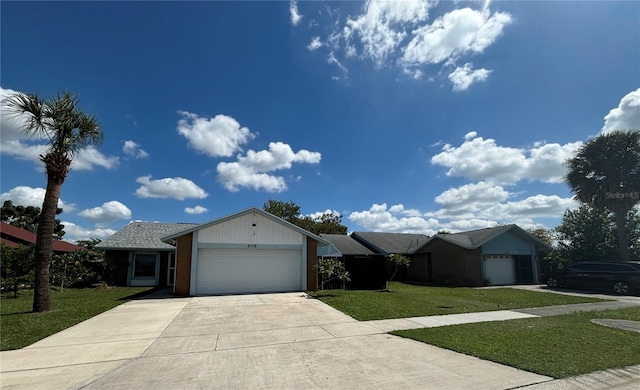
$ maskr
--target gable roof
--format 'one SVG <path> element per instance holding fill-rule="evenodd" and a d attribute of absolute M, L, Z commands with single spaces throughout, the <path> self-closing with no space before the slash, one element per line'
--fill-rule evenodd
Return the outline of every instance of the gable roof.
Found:
<path fill-rule="evenodd" d="M 138 221 L 130 223 L 122 229 L 97 245 L 95 249 L 108 250 L 140 250 L 144 249 L 159 250 L 174 250 L 175 247 L 162 241 L 161 238 L 165 236 L 194 226 L 198 226 L 197 224 L 181 223 L 144 222 Z"/>
<path fill-rule="evenodd" d="M 36 234 L 29 231 L 0 221 L 0 228 L 1 242 L 10 247 L 17 247 L 20 245 L 24 245 L 35 244 L 37 236 Z M 54 252 L 72 252 L 85 249 L 84 247 L 60 240 L 53 240 L 52 245 Z"/>
<path fill-rule="evenodd" d="M 374 252 L 369 249 L 354 239 L 350 236 L 346 235 L 332 234 L 321 234 L 321 237 L 325 239 L 330 242 L 332 246 L 338 250 L 342 255 L 374 255 Z"/>
<path fill-rule="evenodd" d="M 169 234 L 161 238 L 162 242 L 166 243 L 186 234 L 212 226 L 252 213 L 257 213 L 279 224 L 283 225 L 304 235 L 314 239 L 321 245 L 331 245 L 328 241 L 323 238 L 312 233 L 278 217 L 263 210 L 256 207 L 254 207 L 232 214 L 216 219 L 206 223 L 191 226 L 191 227 Z"/>
<path fill-rule="evenodd" d="M 395 233 L 365 232 L 355 232 L 350 236 L 373 251 L 384 255 L 395 254 L 411 254 L 424 245 L 430 238 L 423 234 Z"/>
<path fill-rule="evenodd" d="M 552 249 L 549 245 L 536 238 L 515 224 L 510 224 L 464 232 L 448 234 L 437 234 L 430 239 L 423 245 L 423 247 L 435 239 L 440 239 L 466 249 L 475 249 L 510 230 L 514 230 L 521 234 L 525 235 L 536 243 L 536 247 L 541 249 L 548 250 Z"/>

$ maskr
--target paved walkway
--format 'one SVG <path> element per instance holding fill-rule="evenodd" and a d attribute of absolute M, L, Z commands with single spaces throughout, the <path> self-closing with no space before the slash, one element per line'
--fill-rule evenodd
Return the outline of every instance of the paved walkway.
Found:
<path fill-rule="evenodd" d="M 640 306 L 640 301 L 636 302 L 618 301 L 609 301 L 607 302 L 590 303 L 519 309 L 470 313 L 414 317 L 409 318 L 363 321 L 367 324 L 386 333 L 395 330 L 417 329 L 469 323 L 499 321 L 510 320 L 524 318 L 542 317 L 566 314 L 583 311 L 594 311 L 624 308 L 636 306 Z"/>
<path fill-rule="evenodd" d="M 20 350 L 1 352 L 1 388 L 6 389 L 52 389 L 231 388 L 296 389 L 353 388 L 488 389 L 566 390 L 640 389 L 640 366 L 605 371 L 559 380 L 527 372 L 410 340 L 388 335 L 387 331 L 565 314 L 580 311 L 601 310 L 640 306 L 640 297 L 606 297 L 617 300 L 597 303 L 359 322 L 302 293 L 237 296 L 153 299 L 129 302 Z"/>

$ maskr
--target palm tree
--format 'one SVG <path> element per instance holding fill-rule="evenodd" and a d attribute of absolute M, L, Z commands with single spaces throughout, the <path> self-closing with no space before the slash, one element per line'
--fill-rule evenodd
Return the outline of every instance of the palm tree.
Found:
<path fill-rule="evenodd" d="M 47 178 L 47 185 L 38 226 L 35 248 L 35 278 L 33 312 L 51 311 L 49 288 L 49 270 L 52 258 L 52 244 L 56 213 L 62 185 L 69 171 L 75 153 L 88 145 L 100 145 L 103 135 L 97 119 L 82 112 L 78 106 L 79 101 L 77 96 L 64 92 L 46 101 L 34 94 L 15 93 L 2 100 L 3 105 L 13 115 L 27 117 L 22 127 L 25 132 L 48 139 L 48 146 L 45 152 L 39 156 L 45 166 Z"/>
<path fill-rule="evenodd" d="M 640 200 L 640 131 L 636 130 L 629 131 L 615 131 L 597 136 L 586 143 L 579 149 L 575 157 L 566 161 L 570 172 L 565 176 L 565 180 L 578 201 L 591 205 L 596 208 L 610 211 L 614 213 L 621 261 L 629 260 L 629 246 L 626 225 L 626 220 L 629 214 Z"/>

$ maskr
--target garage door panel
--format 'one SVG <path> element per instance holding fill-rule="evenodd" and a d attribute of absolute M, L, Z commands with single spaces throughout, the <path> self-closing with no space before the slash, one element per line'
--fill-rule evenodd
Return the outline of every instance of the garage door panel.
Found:
<path fill-rule="evenodd" d="M 498 258 L 488 258 L 485 262 L 485 274 L 491 285 L 506 285 L 515 284 L 516 280 L 515 275 L 515 266 L 514 259 L 509 256 L 505 256 Z"/>
<path fill-rule="evenodd" d="M 201 249 L 199 253 L 196 282 L 197 288 L 197 294 L 223 294 L 265 292 L 298 291 L 302 288 L 301 279 L 301 250 L 217 249 Z"/>

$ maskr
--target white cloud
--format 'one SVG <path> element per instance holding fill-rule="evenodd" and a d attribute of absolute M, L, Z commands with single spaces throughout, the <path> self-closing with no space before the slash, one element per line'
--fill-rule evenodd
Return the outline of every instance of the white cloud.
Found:
<path fill-rule="evenodd" d="M 439 224 L 438 220 L 432 218 L 399 216 L 398 213 L 402 210 L 396 206 L 392 206 L 387 210 L 387 203 L 382 204 L 373 204 L 369 210 L 351 212 L 347 218 L 368 230 L 382 232 L 415 233 L 420 233 L 430 235 L 434 234 L 437 230 Z"/>
<path fill-rule="evenodd" d="M 204 207 L 198 205 L 194 207 L 187 207 L 183 210 L 188 214 L 196 215 L 198 214 L 202 214 L 208 212 L 208 209 Z"/>
<path fill-rule="evenodd" d="M 465 90 L 475 83 L 486 80 L 492 71 L 485 69 L 472 69 L 469 63 L 460 66 L 456 63 L 466 57 L 479 55 L 496 42 L 502 34 L 505 27 L 513 21 L 512 15 L 505 12 L 491 12 L 487 1 L 480 11 L 469 8 L 454 9 L 443 13 L 429 24 L 430 13 L 439 2 L 435 0 L 405 0 L 401 1 L 367 0 L 364 4 L 360 13 L 346 18 L 344 23 L 336 12 L 328 12 L 327 16 L 330 20 L 331 32 L 324 38 L 318 37 L 318 43 L 322 40 L 330 53 L 330 63 L 338 65 L 345 74 L 347 69 L 342 60 L 351 58 L 371 61 L 379 68 L 390 66 L 398 68 L 413 79 L 427 79 L 431 81 L 442 76 L 442 67 L 451 68 L 447 73 L 455 91 Z M 309 44 L 308 49 L 318 50 L 320 46 Z M 436 71 L 432 65 L 442 65 Z M 458 6 L 454 1 L 452 8 Z M 438 11 L 447 7 L 438 7 Z"/>
<path fill-rule="evenodd" d="M 409 67 L 455 61 L 464 54 L 476 54 L 481 53 L 497 39 L 502 33 L 503 28 L 513 20 L 508 13 L 497 12 L 492 15 L 487 11 L 483 12 L 466 8 L 451 11 L 438 18 L 431 24 L 420 27 L 412 32 L 414 36 L 403 50 L 402 64 Z"/>
<path fill-rule="evenodd" d="M 151 180 L 151 175 L 140 177 L 135 181 L 143 185 L 136 190 L 135 194 L 141 198 L 173 198 L 179 200 L 183 200 L 189 198 L 196 198 L 200 199 L 205 198 L 209 195 L 191 180 L 179 177 L 173 178 L 165 178 L 157 180 Z"/>
<path fill-rule="evenodd" d="M 323 46 L 323 44 L 318 36 L 316 36 L 312 38 L 312 39 L 308 46 L 307 44 L 307 49 L 310 51 L 314 51 L 318 49 Z"/>
<path fill-rule="evenodd" d="M 354 47 L 349 44 L 353 38 L 357 37 L 362 47 L 363 55 L 372 60 L 378 65 L 382 65 L 390 54 L 394 52 L 407 34 L 404 30 L 405 24 L 413 25 L 426 19 L 428 15 L 428 11 L 431 6 L 430 2 L 422 0 L 388 1 L 368 0 L 364 5 L 362 14 L 354 18 L 348 18 L 342 33 L 349 47 Z"/>
<path fill-rule="evenodd" d="M 297 5 L 297 0 L 290 0 L 290 8 L 289 6 L 290 14 L 290 19 L 293 26 L 297 26 L 302 19 L 303 17 L 304 16 L 299 13 Z"/>
<path fill-rule="evenodd" d="M 0 130 L 0 153 L 13 156 L 19 159 L 32 161 L 43 170 L 43 164 L 38 156 L 47 153 L 47 137 L 43 134 L 35 135 L 29 135 L 23 130 L 29 114 L 24 114 L 17 116 L 9 111 L 4 104 L 2 110 Z M 100 166 L 107 169 L 111 169 L 118 165 L 119 160 L 118 157 L 108 157 L 103 154 L 92 145 L 83 149 L 79 150 L 73 158 L 71 168 L 77 170 L 92 170 L 94 166 Z M 0 100 L 17 93 L 22 93 L 13 90 L 0 88 Z"/>
<path fill-rule="evenodd" d="M 485 68 L 472 70 L 472 63 L 467 63 L 462 67 L 457 67 L 453 72 L 449 74 L 448 78 L 452 82 L 453 86 L 453 91 L 462 91 L 466 90 L 473 84 L 479 82 L 485 81 L 488 77 L 492 70 L 483 69 Z"/>
<path fill-rule="evenodd" d="M 607 133 L 616 130 L 640 130 L 640 87 L 638 89 L 629 93 L 622 98 L 617 108 L 611 109 L 609 113 L 604 117 L 605 123 L 600 133 Z"/>
<path fill-rule="evenodd" d="M 492 227 L 500 224 L 515 223 L 524 228 L 540 225 L 533 222 L 537 218 L 560 218 L 566 210 L 577 207 L 577 202 L 570 198 L 564 198 L 554 195 L 545 195 L 539 194 L 516 201 L 505 202 L 506 192 L 498 187 L 490 191 L 493 195 L 486 195 L 487 185 L 482 183 L 464 185 L 458 189 L 448 190 L 435 199 L 444 206 L 438 210 L 422 213 L 416 209 L 414 216 L 404 217 L 404 207 L 400 205 L 395 205 L 388 208 L 386 204 L 373 204 L 369 210 L 351 212 L 348 219 L 370 231 L 389 232 L 420 233 L 428 235 L 432 235 L 441 230 L 456 232 Z M 461 195 L 461 200 L 452 199 L 454 195 Z"/>
<path fill-rule="evenodd" d="M 245 156 L 238 156 L 236 162 L 222 162 L 217 165 L 218 179 L 228 191 L 237 191 L 241 188 L 250 188 L 256 190 L 264 190 L 268 192 L 281 192 L 287 188 L 284 178 L 268 174 L 273 171 L 291 168 L 293 163 L 299 163 L 318 164 L 321 159 L 321 153 L 302 150 L 294 153 L 290 146 L 281 142 L 271 142 L 268 150 L 257 151 L 249 150 Z"/>
<path fill-rule="evenodd" d="M 119 201 L 110 201 L 105 203 L 101 206 L 83 210 L 78 214 L 96 222 L 103 223 L 113 222 L 120 219 L 131 219 L 131 210 Z"/>
<path fill-rule="evenodd" d="M 446 176 L 461 176 L 473 180 L 479 180 L 497 184 L 512 184 L 524 179 L 555 183 L 561 182 L 567 168 L 563 164 L 568 158 L 572 157 L 581 144 L 580 142 L 564 144 L 539 144 L 528 150 L 497 145 L 494 139 L 484 139 L 473 132 L 466 135 L 464 142 L 458 148 L 446 143 L 442 148 L 442 152 L 432 157 L 431 163 L 449 168 Z"/>
<path fill-rule="evenodd" d="M 64 221 L 61 222 L 64 226 L 65 235 L 63 236 L 63 240 L 72 242 L 76 242 L 79 240 L 88 240 L 93 238 L 97 238 L 103 240 L 107 238 L 116 233 L 115 229 L 98 227 L 90 228 L 85 228 L 70 222 Z"/>
<path fill-rule="evenodd" d="M 482 182 L 477 183 L 467 184 L 457 188 L 452 188 L 445 191 L 436 197 L 435 201 L 443 206 L 443 208 L 449 212 L 453 212 L 453 210 L 461 210 L 465 212 L 469 212 L 476 211 L 481 208 L 493 204 L 505 201 L 508 198 L 509 194 L 503 187 L 480 181 Z"/>
<path fill-rule="evenodd" d="M 336 57 L 333 51 L 332 50 L 327 57 L 327 63 L 336 65 L 341 72 L 343 76 L 332 76 L 337 79 L 343 78 L 347 78 L 348 70 Z"/>
<path fill-rule="evenodd" d="M 241 146 L 251 140 L 256 136 L 246 127 L 242 127 L 234 118 L 224 115 L 217 115 L 213 118 L 200 117 L 196 114 L 183 111 L 178 112 L 183 118 L 179 120 L 177 131 L 187 139 L 190 147 L 198 151 L 206 154 L 212 157 L 220 157 L 218 156 L 230 157 L 236 152 L 241 150 Z"/>
<path fill-rule="evenodd" d="M 14 205 L 28 206 L 32 206 L 40 208 L 42 207 L 43 202 L 46 190 L 43 188 L 36 188 L 25 186 L 17 186 L 6 192 L 0 194 L 0 200 L 3 202 L 10 199 Z M 63 209 L 63 212 L 70 212 L 74 210 L 76 204 L 68 204 L 59 199 L 58 202 L 57 207 Z"/>
<path fill-rule="evenodd" d="M 538 194 L 522 200 L 498 204 L 488 207 L 478 214 L 482 217 L 489 218 L 499 218 L 499 220 L 517 219 L 523 217 L 530 219 L 546 217 L 555 218 L 561 217 L 566 210 L 577 207 L 576 201 L 571 198 L 562 198 L 556 195 L 546 195 Z"/>
<path fill-rule="evenodd" d="M 114 169 L 119 163 L 119 157 L 108 157 L 103 154 L 94 147 L 90 146 L 80 150 L 74 158 L 70 168 L 77 170 L 92 170 L 94 166 L 100 166 L 106 169 Z"/>
<path fill-rule="evenodd" d="M 145 150 L 141 149 L 139 144 L 131 140 L 126 140 L 123 145 L 122 149 L 125 154 L 129 156 L 137 159 L 141 159 L 148 158 L 149 154 Z"/>

